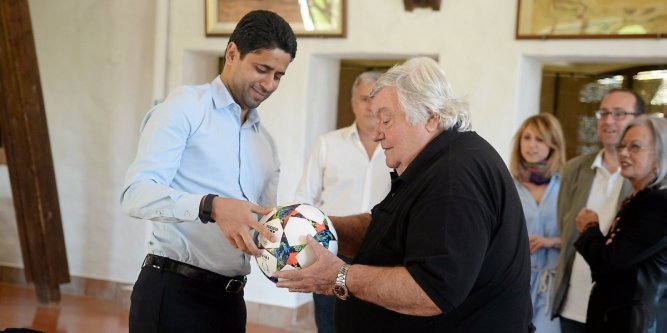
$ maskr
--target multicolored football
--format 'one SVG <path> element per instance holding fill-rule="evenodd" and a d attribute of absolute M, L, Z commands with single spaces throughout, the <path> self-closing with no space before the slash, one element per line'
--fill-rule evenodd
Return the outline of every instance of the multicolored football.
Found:
<path fill-rule="evenodd" d="M 307 244 L 308 234 L 335 255 L 337 253 L 338 245 L 337 235 L 332 223 L 328 216 L 314 206 L 307 204 L 294 204 L 285 206 L 278 206 L 260 220 L 260 223 L 266 226 L 276 237 L 275 243 L 256 233 L 255 242 L 261 252 L 260 256 L 255 257 L 257 264 L 264 274 L 274 283 L 279 280 L 270 276 L 276 271 L 300 269 L 308 266 L 316 260 L 314 252 Z"/>

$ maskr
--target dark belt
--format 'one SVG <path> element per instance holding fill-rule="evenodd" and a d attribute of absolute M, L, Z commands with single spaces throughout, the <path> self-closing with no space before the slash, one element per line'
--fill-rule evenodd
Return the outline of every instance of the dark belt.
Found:
<path fill-rule="evenodd" d="M 170 272 L 181 275 L 188 278 L 204 282 L 220 283 L 225 285 L 225 291 L 231 293 L 238 293 L 243 290 L 247 280 L 245 276 L 231 277 L 224 276 L 189 264 L 184 263 L 165 257 L 149 254 L 145 258 L 141 268 L 149 267 Z"/>

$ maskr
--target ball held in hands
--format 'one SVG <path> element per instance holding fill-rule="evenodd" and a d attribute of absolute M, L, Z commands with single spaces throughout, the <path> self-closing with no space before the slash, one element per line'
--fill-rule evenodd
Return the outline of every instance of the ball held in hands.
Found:
<path fill-rule="evenodd" d="M 259 234 L 255 234 L 255 242 L 261 253 L 256 258 L 257 264 L 265 276 L 275 283 L 278 279 L 271 276 L 278 271 L 299 269 L 307 267 L 316 260 L 316 255 L 306 242 L 309 235 L 335 255 L 338 248 L 338 238 L 332 222 L 327 215 L 314 206 L 307 204 L 293 204 L 284 206 L 278 206 L 260 220 L 260 224 L 264 225 L 275 235 L 275 242 Z"/>

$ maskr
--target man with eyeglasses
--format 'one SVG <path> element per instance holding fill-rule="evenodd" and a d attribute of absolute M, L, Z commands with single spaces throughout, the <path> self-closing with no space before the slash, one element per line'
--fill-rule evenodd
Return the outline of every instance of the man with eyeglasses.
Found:
<path fill-rule="evenodd" d="M 636 93 L 627 89 L 612 89 L 602 99 L 600 109 L 595 112 L 597 120 L 597 133 L 603 149 L 599 152 L 576 157 L 569 161 L 564 168 L 561 179 L 561 187 L 558 200 L 558 225 L 562 242 L 559 264 L 557 268 L 555 291 L 552 309 L 552 317 L 560 316 L 562 333 L 585 332 L 585 326 L 589 295 L 593 285 L 589 266 L 581 255 L 577 253 L 573 245 L 579 235 L 575 223 L 575 218 L 581 209 L 588 208 L 597 211 L 600 217 L 599 226 L 601 231 L 606 234 L 622 200 L 632 192 L 631 184 L 622 178 L 616 147 L 625 126 L 636 117 L 645 112 L 645 101 Z"/>

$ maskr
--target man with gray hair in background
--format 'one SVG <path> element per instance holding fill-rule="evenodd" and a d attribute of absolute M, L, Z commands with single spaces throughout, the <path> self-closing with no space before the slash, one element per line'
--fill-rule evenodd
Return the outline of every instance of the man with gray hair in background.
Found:
<path fill-rule="evenodd" d="M 390 183 L 390 170 L 386 165 L 382 148 L 374 139 L 374 133 L 377 123 L 370 107 L 370 93 L 375 83 L 382 73 L 375 71 L 366 71 L 357 76 L 352 86 L 351 105 L 355 120 L 352 125 L 319 136 L 315 142 L 297 190 L 295 202 L 313 204 L 329 215 L 342 216 L 370 212 L 371 208 L 381 201 L 389 191 Z M 313 294 L 315 309 L 315 320 L 319 333 L 335 333 L 334 316 L 335 296 Z M 351 258 L 340 256 L 347 263 L 351 262 Z"/>
<path fill-rule="evenodd" d="M 319 258 L 313 265 L 301 270 L 278 272 L 273 275 L 281 280 L 276 285 L 294 292 L 312 292 L 338 296 L 335 315 L 337 332 L 531 332 L 532 309 L 529 288 L 530 270 L 528 238 L 520 200 L 505 163 L 489 143 L 471 130 L 467 106 L 454 96 L 443 71 L 432 58 L 419 57 L 391 69 L 378 80 L 371 93 L 371 107 L 378 122 L 375 137 L 385 151 L 387 167 L 393 168 L 390 194 L 368 214 L 332 218 L 339 237 L 339 253 L 354 256 L 352 265 L 346 264 L 312 239 L 308 242 Z"/>

